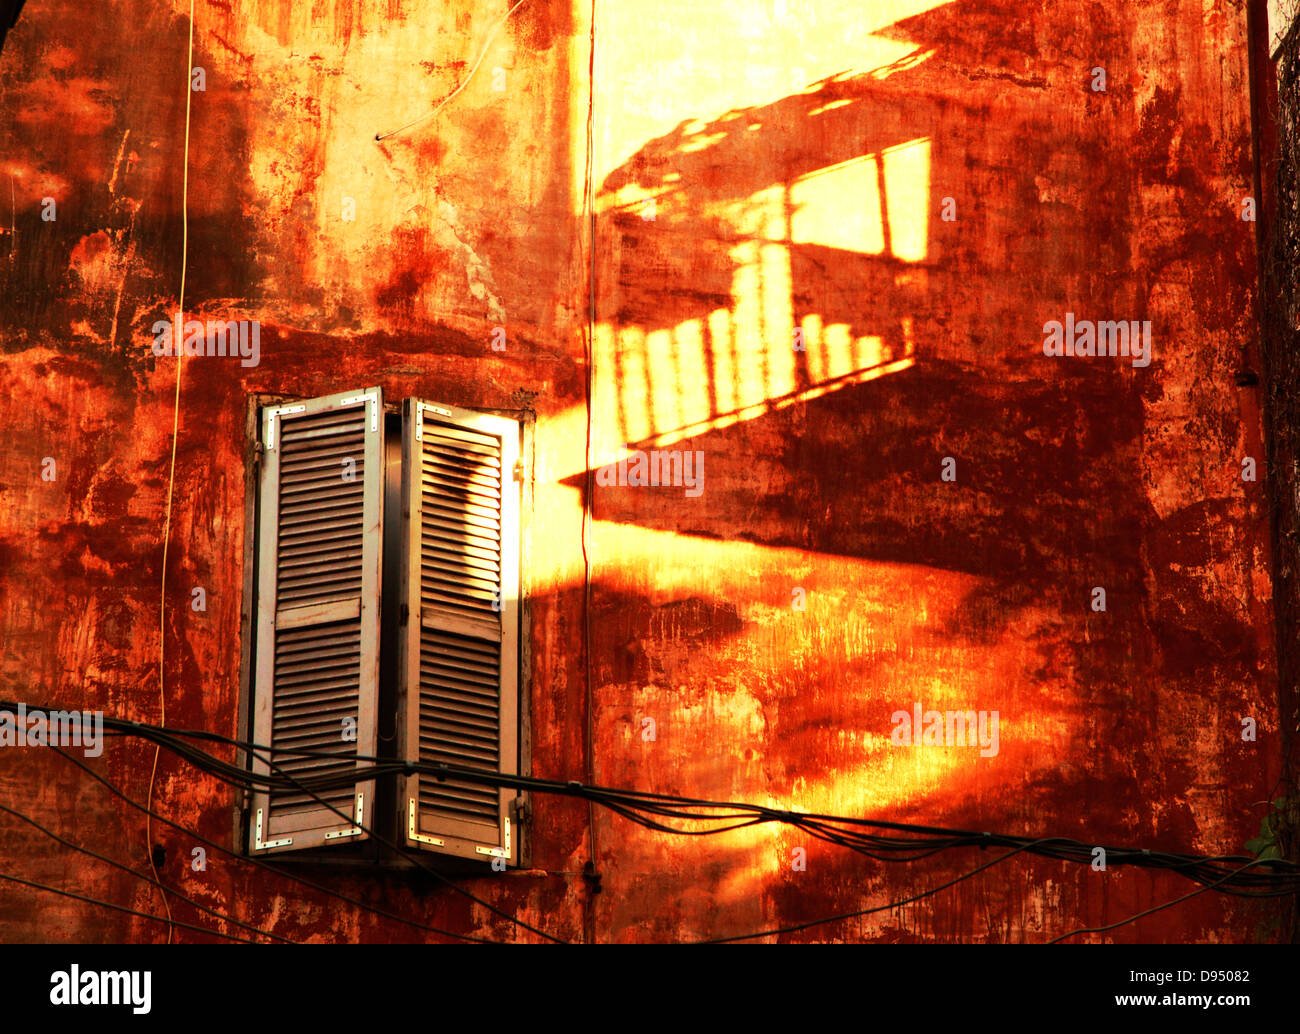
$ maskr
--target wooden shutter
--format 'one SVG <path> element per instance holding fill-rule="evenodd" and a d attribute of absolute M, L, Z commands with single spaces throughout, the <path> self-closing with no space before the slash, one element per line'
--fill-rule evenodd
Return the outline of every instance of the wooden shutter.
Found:
<path fill-rule="evenodd" d="M 298 778 L 354 771 L 358 754 L 375 755 L 379 665 L 381 569 L 384 472 L 382 393 L 377 387 L 267 408 L 262 414 L 254 700 L 254 742 L 271 746 L 274 763 Z M 373 814 L 374 780 L 317 794 L 354 821 L 347 821 L 306 794 L 289 792 L 255 793 L 250 818 L 250 844 L 254 852 L 295 850 L 366 839 L 358 826 L 370 824 Z M 283 754 L 288 749 L 325 751 L 329 757 L 306 758 Z M 254 758 L 254 771 L 269 772 L 266 762 Z"/>
<path fill-rule="evenodd" d="M 516 775 L 518 735 L 520 482 L 514 472 L 520 456 L 520 424 L 513 420 L 414 399 L 407 401 L 403 433 L 403 617 L 400 640 L 399 729 L 406 759 Z M 400 819 L 408 847 L 481 860 L 519 858 L 508 809 L 517 792 L 417 773 L 401 778 Z"/>

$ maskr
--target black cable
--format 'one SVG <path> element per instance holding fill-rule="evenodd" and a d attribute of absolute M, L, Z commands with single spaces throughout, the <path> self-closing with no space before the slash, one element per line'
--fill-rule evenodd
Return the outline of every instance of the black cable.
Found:
<path fill-rule="evenodd" d="M 850 918 L 858 917 L 899 907 L 938 893 L 956 884 L 971 878 L 981 872 L 995 866 L 1021 852 L 1028 850 L 1030 845 L 1024 845 L 949 881 L 915 895 L 879 906 L 847 913 L 843 913 L 784 927 L 767 930 L 749 934 L 710 939 L 693 943 L 708 944 L 720 944 L 801 931 L 813 927 Z"/>
<path fill-rule="evenodd" d="M 913 860 L 941 849 L 962 846 L 1013 846 L 1030 842 L 1027 838 L 870 820 L 781 811 L 767 808 L 635 791 L 621 791 L 500 774 L 436 764 L 373 759 L 379 763 L 369 768 L 289 784 L 261 774 L 252 782 L 261 787 L 295 788 L 308 783 L 318 789 L 352 786 L 356 781 L 398 772 L 419 771 L 496 787 L 507 786 L 582 797 L 615 809 L 619 801 L 640 810 L 676 818 L 710 821 L 756 815 L 759 821 L 778 821 L 792 824 L 819 839 L 845 846 L 879 860 Z M 180 735 L 230 743 L 243 749 L 268 749 L 206 732 L 171 731 L 113 720 L 123 730 L 165 743 L 200 767 L 247 789 L 250 774 L 173 739 Z M 1212 882 L 1223 873 L 1212 862 L 1245 860 L 1231 855 L 1217 860 L 1127 848 L 1106 847 L 1112 864 L 1177 869 L 1196 882 Z M 1081 862 L 1091 862 L 1094 845 L 1061 838 L 1047 838 L 1049 846 L 1035 849 L 1035 854 Z M 1294 884 L 1279 885 L 1278 874 L 1265 874 L 1256 879 L 1246 878 L 1245 885 L 1255 890 L 1228 888 L 1223 892 L 1247 896 L 1271 896 L 1295 893 Z M 924 833 L 926 840 L 882 837 L 837 828 L 830 823 Z M 674 829 L 623 809 L 620 814 L 647 827 L 681 834 L 708 835 L 727 831 L 730 826 L 701 831 Z M 334 756 L 323 751 L 280 751 L 297 756 Z M 912 852 L 907 858 L 877 855 L 875 851 Z M 699 807 L 715 810 L 727 809 L 725 815 L 700 813 Z M 1274 866 L 1295 869 L 1294 863 L 1274 860 Z"/>
<path fill-rule="evenodd" d="M 556 944 L 568 943 L 495 906 L 462 887 L 423 861 L 418 855 L 406 854 L 409 860 L 433 876 L 452 890 L 516 925 Z M 291 787 L 309 795 L 317 803 L 327 808 L 346 822 L 368 835 L 378 843 L 399 854 L 405 854 L 399 845 L 381 836 L 377 832 L 361 823 L 358 819 L 345 813 L 305 786 L 301 781 L 286 775 L 289 780 Z M 271 758 L 269 750 L 262 757 L 262 752 L 256 748 L 250 748 L 250 752 L 271 767 L 285 774 Z"/>
<path fill-rule="evenodd" d="M 816 838 L 847 847 L 879 860 L 914 860 L 939 850 L 963 846 L 1016 846 L 1031 843 L 1047 845 L 1033 848 L 1035 854 L 1090 864 L 1095 846 L 1066 838 L 1042 838 L 1035 842 L 1020 836 L 785 811 L 756 806 L 636 791 L 623 791 L 500 774 L 439 764 L 373 759 L 379 763 L 369 767 L 301 781 L 284 781 L 260 774 L 255 781 L 258 786 L 301 790 L 308 784 L 319 790 L 350 786 L 360 780 L 400 772 L 420 772 L 496 787 L 504 786 L 578 797 L 602 804 L 653 830 L 689 835 L 712 835 L 757 822 L 783 822 L 796 826 Z M 1238 856 L 1207 858 L 1104 845 L 1110 864 L 1179 870 L 1194 882 L 1213 882 L 1224 872 L 1213 863 L 1246 861 Z M 247 773 L 173 739 L 185 735 L 228 742 L 247 751 L 268 751 L 267 747 L 231 740 L 218 734 L 178 732 L 128 723 L 127 730 L 165 744 L 206 770 L 214 770 L 236 785 L 249 786 Z M 1295 893 L 1300 883 L 1279 884 L 1280 874 L 1264 874 L 1257 879 L 1245 878 L 1243 889 L 1228 888 L 1223 892 L 1245 896 L 1271 896 Z M 636 813 L 631 809 L 685 820 L 710 821 L 757 816 L 752 821 L 700 831 L 675 829 Z M 925 839 L 882 837 L 832 824 L 922 833 Z M 318 751 L 279 751 L 297 756 L 337 756 Z M 1273 866 L 1296 871 L 1295 863 L 1270 859 Z M 876 852 L 912 852 L 907 857 L 889 858 Z M 700 807 L 721 813 L 705 814 Z"/>
<path fill-rule="evenodd" d="M 1198 895 L 1216 888 L 1217 884 L 1211 884 L 1163 904 L 1148 909 L 1114 923 L 1103 926 L 1077 929 L 1061 935 L 1047 942 L 1050 946 L 1082 933 L 1105 932 L 1126 925 L 1144 917 L 1166 909 Z M 1240 872 L 1255 865 L 1262 864 L 1263 859 L 1255 859 L 1235 871 Z"/>
<path fill-rule="evenodd" d="M 113 719 L 105 719 L 106 729 L 111 723 L 114 732 L 127 734 L 135 733 L 173 750 L 205 771 L 221 776 L 224 771 L 226 780 L 245 789 L 253 789 L 266 782 L 264 789 L 274 785 L 306 794 L 349 824 L 355 825 L 377 842 L 400 854 L 404 853 L 400 847 L 321 798 L 312 787 L 326 789 L 354 786 L 356 782 L 375 777 L 370 773 L 362 775 L 355 770 L 315 779 L 301 780 L 289 775 L 270 758 L 268 748 L 231 741 L 264 762 L 280 776 L 279 784 L 264 779 L 248 781 L 246 772 L 176 741 L 170 732 L 159 727 Z M 554 943 L 565 942 L 493 905 L 450 880 L 416 855 L 406 854 L 410 861 L 456 892 L 503 918 Z M 397 773 L 403 769 L 402 763 L 375 766 Z M 229 740 L 216 734 L 201 734 L 203 738 Z"/>
<path fill-rule="evenodd" d="M 343 785 L 352 787 L 358 780 L 357 774 L 342 773 L 336 776 L 313 781 L 303 781 L 289 775 L 269 757 L 269 749 L 252 744 L 243 744 L 215 734 L 200 733 L 201 738 L 224 740 L 241 747 L 279 773 L 289 788 L 304 793 L 351 825 L 355 825 L 377 842 L 402 855 L 454 891 L 499 916 L 551 942 L 561 944 L 566 942 L 499 908 L 460 886 L 426 863 L 417 855 L 405 854 L 399 846 L 330 804 L 311 789 L 306 782 Z M 206 771 L 211 768 L 202 761 L 213 762 L 218 769 L 231 769 L 237 777 L 245 775 L 245 771 L 174 741 L 172 735 L 161 727 L 117 719 L 105 719 L 105 728 L 112 726 L 115 732 L 136 733 L 160 745 L 169 747 Z M 389 766 L 399 772 L 403 765 Z M 242 781 L 237 778 L 234 785 L 241 785 Z"/>
<path fill-rule="evenodd" d="M 24 879 L 0 872 L 0 879 L 5 880 L 128 914 L 166 924 L 171 922 L 174 926 L 192 930 L 205 935 L 215 936 L 242 943 L 251 944 L 259 943 L 249 939 L 178 921 L 170 920 L 165 916 L 159 916 L 139 911 L 126 907 Z"/>
<path fill-rule="evenodd" d="M 382 918 L 392 920 L 443 936 L 478 943 L 496 943 L 489 939 L 455 932 L 430 925 L 376 907 L 291 872 L 269 864 L 261 858 L 238 853 L 150 809 L 130 797 L 89 766 L 56 746 L 51 749 L 81 769 L 104 786 L 114 795 L 132 807 L 230 858 L 249 864 L 331 897 L 362 909 Z"/>
<path fill-rule="evenodd" d="M 0 803 L 0 810 L 26 822 L 48 837 L 63 845 L 88 856 L 104 862 L 167 893 L 220 920 L 283 943 L 296 943 L 275 933 L 262 930 L 258 927 L 241 921 L 219 911 L 206 906 L 177 890 L 167 887 L 150 875 L 139 872 L 122 863 L 90 849 L 67 840 L 30 817 Z"/>
<path fill-rule="evenodd" d="M 360 779 L 400 772 L 421 772 L 498 788 L 504 787 L 588 798 L 628 801 L 641 810 L 672 817 L 713 821 L 759 814 L 771 821 L 781 821 L 807 828 L 830 829 L 826 822 L 950 837 L 952 846 L 1026 842 L 1026 837 L 841 816 L 786 811 L 758 806 L 633 790 L 623 790 L 495 773 L 437 763 L 400 761 L 363 755 L 351 755 L 350 760 L 375 762 L 373 768 L 339 774 L 322 780 L 305 780 L 318 788 L 348 787 Z M 1207 861 L 1244 860 L 1238 856 L 1222 856 L 1213 860 L 1200 856 L 1175 855 L 1142 849 L 1105 846 L 1107 853 L 1121 857 L 1116 864 L 1169 863 L 1171 867 Z M 125 730 L 152 739 L 154 732 L 165 736 L 206 739 L 247 750 L 267 751 L 271 748 L 204 731 L 167 729 L 110 719 Z M 249 770 L 230 765 L 202 752 L 174 746 L 176 752 L 193 757 L 201 767 L 212 768 L 202 762 L 218 762 L 232 782 L 245 788 Z M 333 752 L 308 750 L 279 750 L 281 756 L 338 758 Z M 1089 862 L 1096 845 L 1066 838 L 1046 838 L 1045 842 L 1065 844 L 1087 850 Z M 286 789 L 292 786 L 263 775 L 253 780 L 258 787 Z M 874 837 L 874 842 L 886 847 L 915 847 L 916 841 L 891 842 Z M 731 809 L 729 814 L 709 814 L 681 809 L 688 805 L 716 810 Z M 1273 864 L 1300 870 L 1296 863 L 1278 859 Z"/>
<path fill-rule="evenodd" d="M 373 761 L 369 768 L 354 767 L 331 775 L 293 779 L 271 773 L 253 773 L 215 757 L 183 741 L 190 738 L 231 745 L 247 752 L 268 752 L 270 748 L 203 731 L 173 730 L 108 717 L 104 725 L 112 734 L 137 735 L 167 747 L 203 770 L 242 789 L 293 790 L 315 797 L 317 791 L 353 786 L 356 782 L 393 774 L 418 772 L 498 788 L 502 787 L 576 797 L 602 805 L 647 828 L 684 835 L 715 835 L 743 826 L 769 822 L 789 823 L 814 838 L 850 849 L 879 861 L 910 861 L 956 847 L 1021 847 L 1041 856 L 1089 864 L 1098 845 L 1106 851 L 1108 864 L 1172 870 L 1200 884 L 1212 884 L 1223 893 L 1249 897 L 1286 896 L 1300 891 L 1300 864 L 1284 859 L 1259 860 L 1273 871 L 1266 873 L 1244 873 L 1251 866 L 1229 867 L 1252 860 L 1241 856 L 1205 857 L 1087 843 L 1062 837 L 1039 838 L 847 817 L 795 812 L 752 805 L 552 781 L 426 762 L 407 762 L 353 755 L 350 762 Z M 704 830 L 680 829 L 658 821 L 654 816 L 693 822 L 729 823 Z M 275 752 L 282 757 L 338 757 L 323 751 L 287 750 Z M 333 807 L 329 808 L 351 825 L 353 819 Z"/>

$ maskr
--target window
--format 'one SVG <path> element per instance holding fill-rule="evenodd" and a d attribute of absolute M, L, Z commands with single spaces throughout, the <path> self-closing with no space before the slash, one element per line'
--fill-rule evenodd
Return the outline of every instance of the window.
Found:
<path fill-rule="evenodd" d="M 297 778 L 352 774 L 359 756 L 383 756 L 509 774 L 519 773 L 522 420 L 413 398 L 388 411 L 378 387 L 259 407 L 255 509 L 250 647 L 246 656 L 252 707 L 246 725 L 254 742 L 268 745 L 276 768 Z M 249 851 L 338 853 L 369 839 L 365 826 L 414 850 L 481 861 L 519 861 L 515 791 L 421 773 L 352 783 L 318 796 L 276 790 L 253 793 L 248 816 Z M 252 757 L 253 770 L 271 772 L 264 758 Z M 313 750 L 321 756 L 297 757 L 292 750 Z"/>

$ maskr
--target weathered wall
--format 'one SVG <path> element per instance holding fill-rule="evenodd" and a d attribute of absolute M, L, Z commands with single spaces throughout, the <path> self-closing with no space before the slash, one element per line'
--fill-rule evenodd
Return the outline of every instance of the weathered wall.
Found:
<path fill-rule="evenodd" d="M 585 462 L 586 182 L 596 199 L 595 465 L 619 458 L 624 443 L 704 452 L 704 489 L 595 486 L 591 550 L 595 778 L 606 785 L 1205 853 L 1240 853 L 1280 772 L 1267 527 L 1258 485 L 1241 481 L 1241 457 L 1262 457 L 1257 387 L 1235 383 L 1253 357 L 1254 241 L 1239 204 L 1252 188 L 1245 13 L 1229 3 L 824 3 L 598 3 L 592 169 L 586 167 L 589 5 L 529 2 L 506 24 L 477 77 L 440 117 L 376 144 L 373 136 L 417 118 L 460 82 L 506 3 L 197 3 L 194 61 L 208 76 L 191 109 L 186 311 L 263 321 L 261 365 L 198 358 L 184 363 L 163 641 L 167 723 L 234 733 L 238 704 L 245 397 L 256 391 L 311 396 L 354 386 L 538 413 L 534 524 L 527 530 L 534 645 L 531 711 L 535 775 L 584 777 L 583 512 Z M 149 355 L 149 326 L 176 306 L 181 274 L 187 7 L 139 3 L 115 24 L 89 25 L 68 4 L 32 0 L 0 57 L 0 138 L 14 214 L 0 244 L 4 361 L 0 607 L 4 688 L 154 721 L 159 716 L 158 611 L 176 367 Z M 775 830 L 670 839 L 598 813 L 596 939 L 721 937 L 872 906 L 936 885 L 985 859 L 957 852 L 894 869 Z M 1031 940 L 1120 918 L 1187 891 L 1180 879 L 1017 859 L 916 905 L 798 934 L 802 939 Z M 156 829 L 167 877 L 208 903 L 297 939 L 408 939 L 412 934 L 222 860 L 191 875 L 184 838 Z M 570 940 L 584 935 L 587 808 L 539 800 L 532 872 L 469 881 L 473 891 Z M 0 759 L 0 797 L 82 842 L 144 865 L 143 824 L 59 759 L 13 752 Z M 163 928 L 11 887 L 1 891 L 0 936 L 10 940 L 160 938 Z M 152 893 L 3 819 L 0 870 L 155 911 Z M 1205 895 L 1112 935 L 1118 939 L 1239 940 L 1279 937 L 1277 908 Z M 314 873 L 347 891 L 438 924 L 504 938 L 509 926 L 418 880 Z M 1063 316 L 1152 321 L 1154 362 L 1042 356 L 1042 326 Z M 913 706 L 998 710 L 1001 750 L 891 747 L 891 714 Z M 216 839 L 230 838 L 229 792 L 163 756 L 154 796 L 162 811 Z M 153 752 L 114 744 L 101 764 L 135 796 L 145 796 Z M 185 607 L 194 584 L 209 590 L 206 616 Z M 1257 719 L 1259 740 L 1242 743 L 1240 717 Z M 505 353 L 488 348 L 496 325 L 509 328 Z"/>
<path fill-rule="evenodd" d="M 538 466 L 531 560 L 536 652 L 535 772 L 581 778 L 581 659 L 569 644 L 580 617 L 573 570 L 580 547 L 580 501 L 546 473 L 553 455 L 581 452 L 581 439 L 552 417 L 580 404 L 582 272 L 575 231 L 569 100 L 574 55 L 581 49 L 565 9 L 537 3 L 506 24 L 478 76 L 440 119 L 379 143 L 373 138 L 426 112 L 462 80 L 502 10 L 482 3 L 197 4 L 194 65 L 206 70 L 206 92 L 192 94 L 186 313 L 262 321 L 262 361 L 253 369 L 216 357 L 184 361 L 166 596 L 166 714 L 169 725 L 236 732 L 244 515 L 244 400 L 257 391 L 309 396 L 380 383 L 391 400 L 417 395 L 473 407 L 534 408 L 549 430 Z M 13 232 L 3 241 L 5 386 L 3 637 L 5 686 L 148 720 L 159 718 L 158 616 L 175 376 L 174 361 L 150 355 L 152 323 L 175 310 L 181 275 L 188 6 L 139 3 L 111 24 L 90 25 L 75 4 L 31 3 L 3 53 L 5 194 L 13 185 Z M 410 928 L 382 924 L 216 856 L 203 876 L 188 871 L 189 845 L 164 828 L 154 835 L 167 849 L 164 874 L 204 900 L 298 939 L 410 938 Z M 143 822 L 58 759 L 4 758 L 4 799 L 136 864 L 145 859 Z M 60 851 L 21 827 L 6 838 L 2 867 L 54 885 L 99 888 L 108 899 L 160 911 L 147 886 Z M 5 893 L 6 939 L 158 937 L 166 931 L 50 897 Z M 340 889 L 437 924 L 506 937 L 501 921 L 415 881 L 328 876 Z M 582 935 L 572 877 L 514 877 L 471 881 L 476 891 L 570 939 Z M 231 839 L 230 792 L 163 756 L 154 796 L 163 812 L 224 843 Z M 585 808 L 563 803 L 538 810 L 536 865 L 566 873 L 584 862 Z M 147 792 L 152 752 L 113 745 L 103 759 L 110 777 L 141 800 Z M 194 585 L 208 590 L 208 613 L 195 615 L 187 604 Z M 509 328 L 506 352 L 488 348 L 494 325 Z M 42 457 L 56 457 L 57 481 L 39 480 Z M 42 197 L 57 198 L 56 221 L 41 221 Z M 492 69 L 504 68 L 506 90 L 495 92 Z M 343 219 L 344 198 L 355 201 L 355 221 Z"/>

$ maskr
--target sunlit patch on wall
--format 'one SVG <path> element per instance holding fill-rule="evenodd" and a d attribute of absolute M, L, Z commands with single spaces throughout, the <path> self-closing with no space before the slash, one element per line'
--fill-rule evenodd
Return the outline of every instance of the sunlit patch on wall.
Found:
<path fill-rule="evenodd" d="M 919 262 L 926 258 L 929 229 L 930 139 L 920 138 L 903 144 L 832 165 L 796 179 L 790 187 L 790 240 L 796 244 L 813 244 L 870 254 L 889 254 L 901 260 Z"/>

